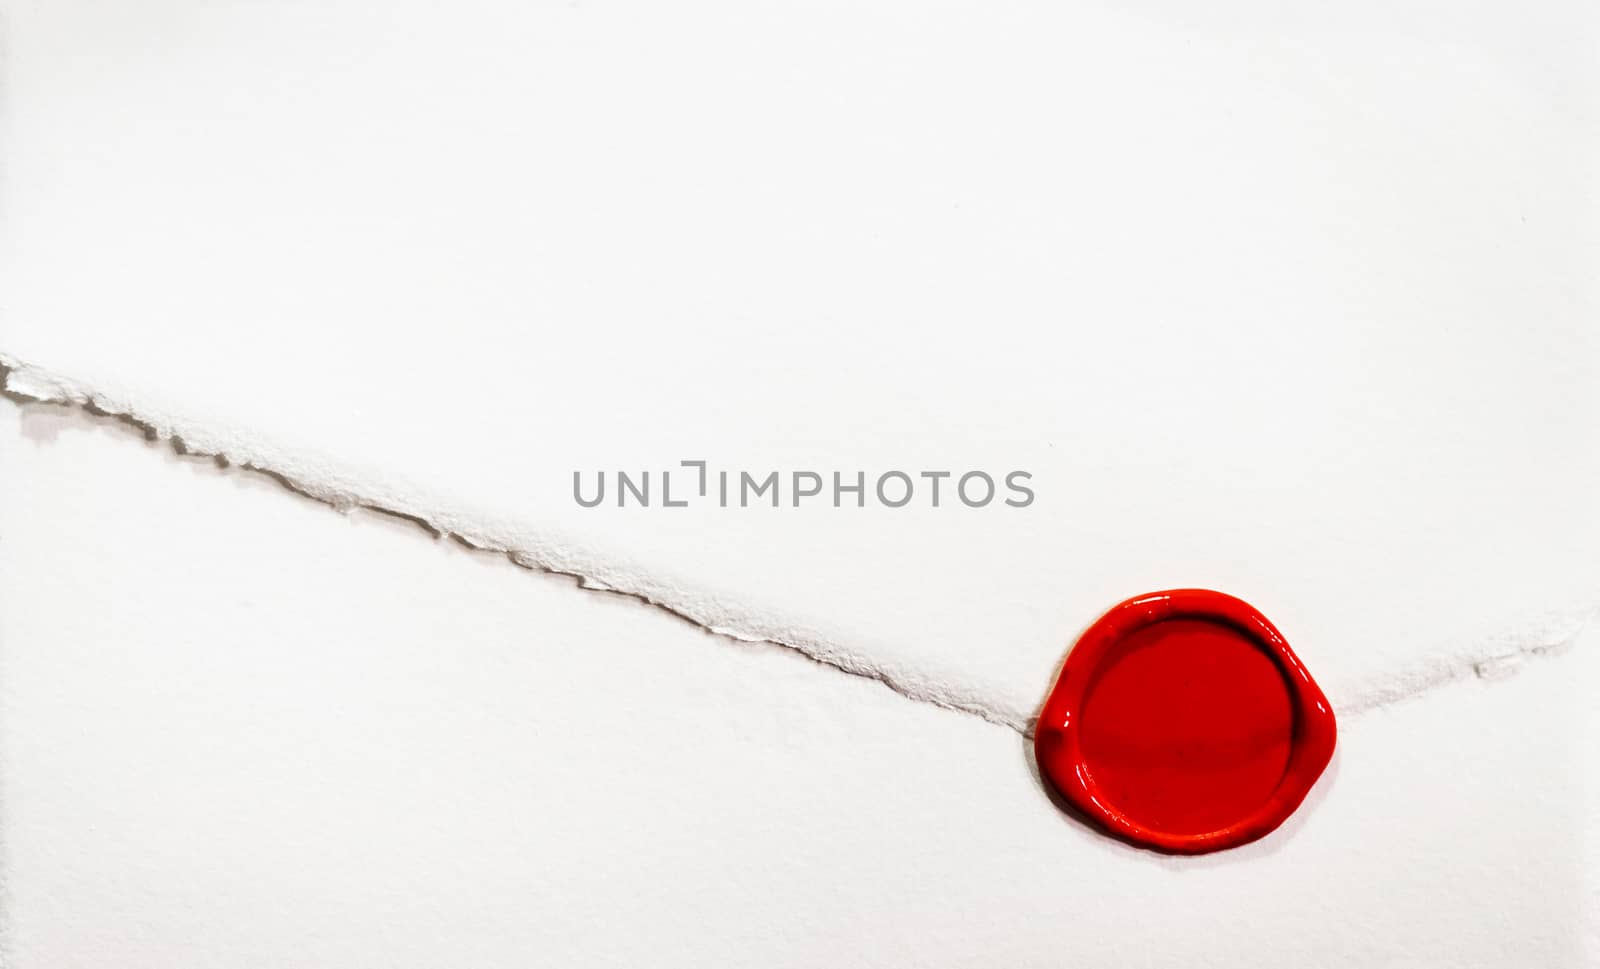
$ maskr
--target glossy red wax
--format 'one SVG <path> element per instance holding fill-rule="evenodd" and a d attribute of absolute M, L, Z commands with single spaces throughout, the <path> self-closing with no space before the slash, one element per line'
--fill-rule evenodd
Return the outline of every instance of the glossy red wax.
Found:
<path fill-rule="evenodd" d="M 1337 732 L 1330 706 L 1283 637 L 1259 612 L 1237 598 L 1204 590 L 1172 590 L 1129 599 L 1096 622 L 1075 645 L 1041 714 L 1034 742 L 1043 777 L 1089 818 L 1126 840 L 1171 852 L 1205 852 L 1243 844 L 1274 830 L 1296 809 L 1331 757 Z"/>

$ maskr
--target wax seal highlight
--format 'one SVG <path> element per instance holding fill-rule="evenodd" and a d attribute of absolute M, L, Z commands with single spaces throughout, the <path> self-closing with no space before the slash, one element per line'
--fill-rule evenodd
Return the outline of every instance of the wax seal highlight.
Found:
<path fill-rule="evenodd" d="M 1182 589 L 1141 595 L 1117 605 L 1088 629 L 1073 648 L 1036 724 L 1035 753 L 1043 777 L 1088 818 L 1122 839 L 1172 853 L 1202 853 L 1243 845 L 1276 829 L 1298 807 L 1331 758 L 1336 740 L 1336 723 L 1328 701 L 1277 629 L 1253 607 L 1234 597 L 1206 590 Z"/>

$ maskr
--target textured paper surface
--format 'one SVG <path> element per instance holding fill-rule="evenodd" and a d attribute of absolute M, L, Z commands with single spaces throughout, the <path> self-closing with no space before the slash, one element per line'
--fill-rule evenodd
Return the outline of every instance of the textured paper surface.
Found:
<path fill-rule="evenodd" d="M 364 965 L 1060 965 L 1065 938 L 1085 964 L 1585 966 L 1597 960 L 1596 634 L 1579 634 L 1600 599 L 1600 331 L 1595 330 L 1596 14 L 1573 2 L 1510 8 L 1361 3 L 1324 11 L 1161 5 L 418 4 L 3 3 L 0 160 L 0 859 L 6 967 Z M 1208 859 L 1162 859 L 1106 840 L 1060 812 L 1038 784 L 1023 736 L 1068 644 L 1106 607 L 1133 593 L 1194 584 L 1247 598 L 1281 627 L 1341 711 L 1341 753 L 1291 825 L 1256 845 Z M 1037 500 L 1028 506 L 578 508 L 571 473 L 678 470 L 685 459 L 737 471 L 1028 470 Z"/>
<path fill-rule="evenodd" d="M 1039 787 L 1026 742 L 1011 731 L 904 699 L 767 646 L 723 644 L 627 599 L 590 595 L 364 512 L 343 520 L 260 479 L 143 445 L 114 422 L 0 404 L 0 763 L 7 961 L 18 969 L 458 964 L 881 966 L 1283 966 L 1592 966 L 1596 955 L 1597 800 L 1591 761 L 1599 718 L 1594 636 L 1503 681 L 1469 680 L 1343 723 L 1338 757 L 1289 826 L 1251 847 L 1202 858 L 1163 858 L 1102 838 L 1061 812 Z"/>
<path fill-rule="evenodd" d="M 442 498 L 421 493 L 411 486 L 362 475 L 324 459 L 286 451 L 252 436 L 165 414 L 129 399 L 99 393 L 74 380 L 0 355 L 0 380 L 8 397 L 20 403 L 60 407 L 107 420 L 179 455 L 212 460 L 219 469 L 234 466 L 343 513 L 361 509 L 407 523 L 438 539 L 445 538 L 521 567 L 574 578 L 582 588 L 626 595 L 731 640 L 785 646 L 836 670 L 878 681 L 908 698 L 974 714 L 1031 736 L 1031 718 L 980 675 L 944 673 L 924 655 L 903 663 L 891 646 L 882 651 L 840 642 L 799 622 L 644 571 L 640 566 L 535 528 L 477 516 Z M 1346 716 L 1413 696 L 1469 674 L 1492 678 L 1511 672 L 1528 658 L 1543 655 L 1569 644 L 1597 612 L 1586 592 L 1562 593 L 1569 585 L 1536 590 L 1550 606 L 1522 614 L 1516 621 L 1432 650 L 1409 649 L 1408 661 L 1371 674 L 1355 686 L 1335 681 L 1331 699 Z M 1383 641 L 1389 655 L 1407 656 L 1408 644 Z M 966 665 L 975 670 L 993 662 L 982 658 Z M 1489 608 L 1507 610 L 1503 602 Z"/>
<path fill-rule="evenodd" d="M 415 497 L 414 512 L 587 571 L 740 636 L 786 642 L 914 694 L 1025 729 L 1066 644 L 1105 607 L 1130 594 L 1182 584 L 1219 587 L 1252 601 L 1281 625 L 1338 702 L 1363 708 L 1570 628 L 1597 600 L 1600 381 L 1593 276 L 1595 154 L 1588 13 L 1553 3 L 1537 18 L 1468 10 L 1421 30 L 1422 8 L 1354 7 L 1332 23 L 1225 7 L 1206 13 L 1019 4 L 750 10 L 740 5 L 367 7 L 156 4 L 114 14 L 73 4 L 10 4 L 1 351 L 237 452 L 296 454 L 283 475 Z M 1028 469 L 1039 498 L 1027 509 L 579 509 L 570 497 L 573 470 L 664 470 L 687 458 L 748 470 Z"/>

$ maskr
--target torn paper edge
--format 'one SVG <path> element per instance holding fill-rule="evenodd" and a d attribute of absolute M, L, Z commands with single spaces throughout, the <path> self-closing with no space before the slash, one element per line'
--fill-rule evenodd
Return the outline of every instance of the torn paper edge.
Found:
<path fill-rule="evenodd" d="M 877 681 L 907 699 L 969 714 L 1032 737 L 1036 716 L 979 684 L 950 683 L 932 673 L 875 661 L 799 623 L 652 575 L 615 555 L 602 555 L 554 534 L 475 515 L 399 482 L 380 484 L 322 457 L 303 454 L 190 419 L 174 416 L 128 396 L 90 388 L 82 382 L 0 353 L 0 390 L 15 401 L 76 407 L 92 415 L 114 419 L 154 442 L 165 442 L 178 454 L 200 457 L 266 476 L 290 491 L 345 513 L 360 509 L 408 521 L 436 538 L 449 538 L 470 549 L 503 557 L 520 568 L 573 578 L 581 589 L 620 595 L 654 607 L 722 638 L 790 649 L 841 672 Z M 1414 668 L 1394 671 L 1342 688 L 1329 698 L 1340 716 L 1351 716 L 1417 696 L 1469 676 L 1495 680 L 1511 674 L 1527 660 L 1556 653 L 1578 636 L 1600 608 L 1599 598 L 1540 616 Z"/>
<path fill-rule="evenodd" d="M 1340 697 L 1333 700 L 1337 714 L 1349 716 L 1410 699 L 1450 683 L 1475 677 L 1487 681 L 1503 680 L 1516 674 L 1528 661 L 1557 654 L 1571 646 L 1600 610 L 1600 604 L 1578 603 L 1524 617 L 1523 621 L 1480 639 L 1471 653 L 1450 657 L 1440 657 L 1419 665 L 1361 681 L 1339 691 Z"/>
<path fill-rule="evenodd" d="M 872 660 L 815 631 L 810 625 L 654 575 L 615 555 L 603 555 L 554 533 L 476 515 L 399 481 L 378 482 L 323 457 L 295 452 L 259 439 L 175 415 L 127 395 L 90 387 L 78 380 L 0 353 L 0 388 L 16 401 L 77 407 L 93 415 L 114 419 L 152 441 L 168 443 L 178 454 L 200 457 L 269 477 L 288 490 L 344 513 L 360 509 L 411 522 L 437 539 L 446 537 L 474 550 L 499 555 L 522 568 L 573 578 L 581 588 L 625 596 L 655 607 L 715 635 L 742 642 L 781 646 L 845 673 L 877 681 L 906 698 L 969 714 L 1025 734 L 1031 730 L 1032 712 L 995 699 L 998 692 L 972 683 L 954 683 L 930 673 Z"/>

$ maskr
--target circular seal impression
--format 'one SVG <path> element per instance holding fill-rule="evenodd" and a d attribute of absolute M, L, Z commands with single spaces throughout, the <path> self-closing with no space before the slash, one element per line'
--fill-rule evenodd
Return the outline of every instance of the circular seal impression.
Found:
<path fill-rule="evenodd" d="M 1254 608 L 1237 598 L 1208 590 L 1182 589 L 1146 594 L 1122 602 L 1096 621 L 1073 647 L 1036 723 L 1035 753 L 1043 777 L 1084 815 L 1126 841 L 1173 853 L 1203 853 L 1239 846 L 1272 832 L 1297 809 L 1330 760 L 1337 738 L 1331 705 L 1278 630 Z"/>

